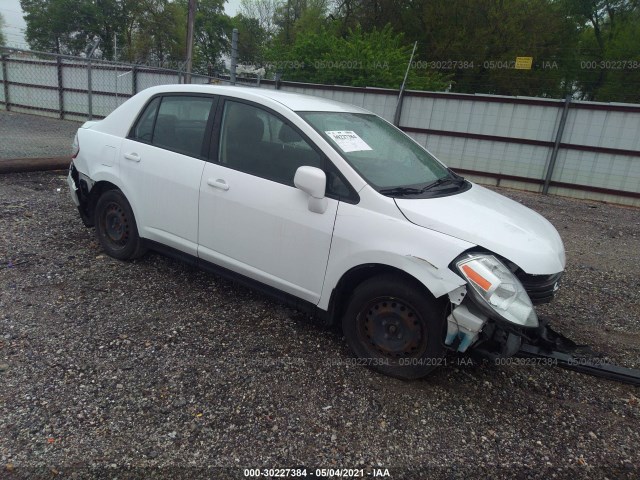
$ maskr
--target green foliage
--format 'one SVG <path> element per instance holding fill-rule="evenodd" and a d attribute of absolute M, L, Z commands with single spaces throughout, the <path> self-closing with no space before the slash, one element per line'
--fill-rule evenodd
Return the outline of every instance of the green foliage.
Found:
<path fill-rule="evenodd" d="M 398 2 L 380 0 L 372 3 L 365 9 L 365 2 L 349 1 L 350 11 L 343 5 L 344 21 L 348 24 L 357 21 L 373 27 L 389 22 L 397 29 L 401 27 L 409 41 L 418 40 L 418 58 L 417 67 L 452 74 L 453 90 L 472 93 L 481 92 L 512 95 L 562 96 L 566 76 L 564 56 L 576 41 L 570 37 L 575 25 L 566 20 L 549 0 L 436 0 L 428 2 Z M 537 67 L 530 71 L 514 70 L 513 65 L 517 56 L 533 57 Z"/>
<path fill-rule="evenodd" d="M 580 68 L 576 73 L 575 80 L 578 95 L 582 98 L 591 100 L 608 101 L 640 102 L 640 2 L 632 0 L 559 0 L 560 5 L 579 27 L 579 45 L 577 57 Z"/>
<path fill-rule="evenodd" d="M 322 24 L 330 4 L 330 0 L 280 0 L 276 6 L 273 19 L 275 24 L 280 28 L 279 35 L 280 41 L 289 44 L 295 41 L 296 34 L 301 30 L 306 31 L 306 27 L 316 28 L 310 23 L 314 18 Z"/>
<path fill-rule="evenodd" d="M 610 66 L 606 71 L 606 77 L 597 90 L 593 92 L 595 99 L 602 101 L 620 101 L 622 94 L 624 102 L 640 103 L 640 9 L 624 14 L 629 17 L 619 25 L 605 46 L 604 54 L 605 64 Z"/>
<path fill-rule="evenodd" d="M 260 65 L 264 63 L 266 51 L 264 50 L 268 40 L 268 33 L 261 25 L 257 18 L 250 18 L 238 13 L 238 15 L 232 18 L 230 22 L 230 27 L 227 33 L 228 38 L 231 38 L 233 28 L 237 28 L 239 37 L 238 54 L 238 61 L 240 64 L 253 65 Z"/>
<path fill-rule="evenodd" d="M 224 12 L 224 6 L 225 0 L 198 0 L 195 22 L 194 41 L 194 56 L 193 67 L 194 71 L 201 73 L 207 73 L 209 67 L 218 68 L 222 60 L 222 56 L 228 54 L 230 50 L 230 35 L 228 38 L 226 32 L 230 30 L 230 24 L 231 20 Z"/>
<path fill-rule="evenodd" d="M 21 0 L 21 5 L 24 12 L 27 25 L 25 36 L 27 41 L 34 50 L 77 55 L 85 51 L 94 36 L 99 30 L 96 5 L 88 0 Z"/>
<path fill-rule="evenodd" d="M 166 0 L 20 0 L 27 24 L 26 33 L 26 40 L 34 50 L 76 55 L 87 52 L 95 36 L 101 39 L 100 48 L 103 58 L 130 61 L 159 64 L 169 61 L 183 61 L 185 52 L 186 28 L 186 9 L 182 3 Z"/>
<path fill-rule="evenodd" d="M 240 14 L 247 18 L 256 19 L 261 27 L 267 34 L 269 36 L 275 35 L 277 31 L 277 27 L 275 23 L 275 15 L 276 11 L 280 6 L 282 0 L 240 0 Z"/>
<path fill-rule="evenodd" d="M 186 31 L 187 13 L 183 5 L 163 0 L 146 0 L 142 2 L 143 8 L 138 12 L 137 27 L 132 38 L 133 51 L 129 54 L 135 61 L 162 64 L 168 61 L 184 61 L 186 46 Z"/>
<path fill-rule="evenodd" d="M 289 49 L 284 51 L 276 63 L 281 69 L 286 79 L 314 82 L 358 86 L 367 86 L 399 88 L 402 83 L 410 58 L 412 47 L 405 42 L 402 34 L 396 34 L 390 26 L 365 32 L 359 25 L 344 37 L 335 34 L 330 27 L 322 28 L 316 32 L 299 31 L 296 35 L 296 41 Z M 439 73 L 414 70 L 410 71 L 406 88 L 425 89 L 443 89 L 448 85 L 447 78 Z"/>
<path fill-rule="evenodd" d="M 640 2 L 636 0 L 433 0 L 426 1 L 367 0 L 340 0 L 336 16 L 340 19 L 340 30 L 342 34 L 359 23 L 367 31 L 390 24 L 398 31 L 404 32 L 408 41 L 418 40 L 419 61 L 433 62 L 440 72 L 453 74 L 453 90 L 462 92 L 559 97 L 569 93 L 577 97 L 604 100 L 633 101 L 638 98 L 637 67 L 623 71 L 609 68 L 606 60 L 620 60 L 632 64 L 640 49 L 637 29 Z M 535 60 L 531 71 L 512 69 L 516 56 L 531 56 Z M 585 69 L 585 62 L 605 60 L 605 69 Z M 465 67 L 455 68 L 461 60 Z"/>
<path fill-rule="evenodd" d="M 222 70 L 222 60 L 230 54 L 231 29 L 239 29 L 239 63 L 264 65 L 270 73 L 281 72 L 284 79 L 324 83 L 398 88 L 402 81 L 413 43 L 418 42 L 417 57 L 408 77 L 408 87 L 438 90 L 449 88 L 459 92 L 558 97 L 570 94 L 577 98 L 607 101 L 640 102 L 640 0 L 241 0 L 241 14 L 231 19 L 224 12 L 225 0 L 199 0 L 195 26 L 194 71 L 205 72 L 212 68 Z M 21 0 L 27 24 L 26 37 L 32 49 L 71 54 L 86 52 L 94 36 L 100 36 L 103 57 L 146 63 L 182 63 L 185 59 L 187 0 Z M 530 71 L 513 69 L 516 57 L 533 57 L 533 67 Z"/>

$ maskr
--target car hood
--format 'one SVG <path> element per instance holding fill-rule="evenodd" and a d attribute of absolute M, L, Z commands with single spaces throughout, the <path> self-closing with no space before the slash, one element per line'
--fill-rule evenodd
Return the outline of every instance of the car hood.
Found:
<path fill-rule="evenodd" d="M 507 198 L 483 187 L 473 184 L 469 190 L 459 194 L 443 197 L 427 199 L 407 199 L 395 198 L 396 204 L 406 218 L 413 223 L 478 245 L 513 262 L 529 274 L 554 274 L 565 269 L 565 253 L 562 241 L 557 231 L 552 224 L 539 214 L 515 201 Z"/>

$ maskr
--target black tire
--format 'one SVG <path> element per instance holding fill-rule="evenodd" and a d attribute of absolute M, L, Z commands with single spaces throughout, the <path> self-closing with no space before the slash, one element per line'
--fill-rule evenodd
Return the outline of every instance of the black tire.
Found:
<path fill-rule="evenodd" d="M 130 260 L 142 256 L 146 250 L 138 234 L 137 226 L 131 206 L 122 192 L 118 190 L 108 190 L 101 195 L 96 203 L 94 219 L 97 239 L 107 254 L 112 257 L 121 260 Z"/>
<path fill-rule="evenodd" d="M 446 320 L 445 310 L 426 289 L 416 282 L 402 276 L 393 274 L 384 274 L 365 281 L 354 290 L 342 320 L 343 332 L 349 346 L 362 364 L 387 375 L 406 380 L 410 380 L 424 377 L 441 364 L 445 353 L 444 343 Z"/>

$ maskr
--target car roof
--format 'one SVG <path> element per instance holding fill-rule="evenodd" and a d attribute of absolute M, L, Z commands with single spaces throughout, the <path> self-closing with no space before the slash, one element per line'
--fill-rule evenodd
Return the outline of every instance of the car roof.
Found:
<path fill-rule="evenodd" d="M 148 94 L 167 93 L 208 93 L 229 96 L 263 103 L 267 99 L 277 102 L 293 111 L 317 111 L 363 113 L 372 113 L 362 108 L 328 99 L 307 95 L 263 88 L 234 86 L 211 85 L 207 84 L 195 85 L 176 84 L 152 87 L 148 90 Z"/>

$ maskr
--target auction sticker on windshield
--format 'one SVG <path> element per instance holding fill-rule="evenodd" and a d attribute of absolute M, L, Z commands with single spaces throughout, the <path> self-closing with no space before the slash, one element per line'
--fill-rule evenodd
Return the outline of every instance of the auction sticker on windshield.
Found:
<path fill-rule="evenodd" d="M 366 142 L 353 131 L 324 131 L 345 153 L 360 151 L 367 151 L 372 149 Z"/>

